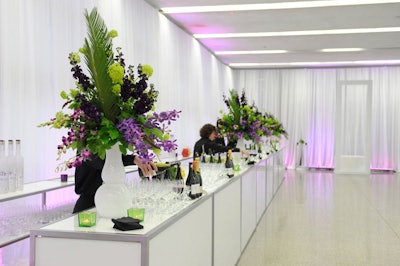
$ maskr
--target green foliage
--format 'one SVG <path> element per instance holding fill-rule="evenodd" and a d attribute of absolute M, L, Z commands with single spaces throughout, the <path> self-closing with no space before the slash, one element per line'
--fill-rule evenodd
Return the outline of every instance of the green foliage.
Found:
<path fill-rule="evenodd" d="M 106 118 L 114 122 L 119 114 L 120 110 L 116 104 L 117 100 L 117 96 L 109 89 L 114 85 L 108 74 L 109 66 L 114 63 L 112 48 L 112 39 L 109 34 L 108 30 L 103 20 L 99 14 L 96 7 L 94 8 L 89 15 L 86 9 L 85 14 L 88 30 L 88 39 L 86 37 L 83 52 L 86 64 L 96 87 L 98 91 L 100 106 L 105 115 Z"/>

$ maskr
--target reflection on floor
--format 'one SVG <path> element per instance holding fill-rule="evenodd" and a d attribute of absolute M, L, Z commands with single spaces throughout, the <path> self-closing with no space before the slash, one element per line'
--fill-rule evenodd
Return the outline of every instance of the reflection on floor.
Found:
<path fill-rule="evenodd" d="M 337 265 L 400 265 L 400 179 L 397 173 L 362 175 L 336 175 L 331 171 L 304 170 L 300 171 L 292 170 L 287 170 L 284 182 L 259 223 L 257 228 L 240 259 L 237 266 L 293 265 L 322 266 Z"/>

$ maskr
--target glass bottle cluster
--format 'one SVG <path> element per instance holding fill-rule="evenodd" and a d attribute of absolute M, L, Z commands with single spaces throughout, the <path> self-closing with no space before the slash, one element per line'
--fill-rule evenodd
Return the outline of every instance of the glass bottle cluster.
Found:
<path fill-rule="evenodd" d="M 14 140 L 8 140 L 8 144 L 7 155 L 6 152 L 6 144 L 5 140 L 0 140 L 0 194 L 4 194 L 17 191 L 22 191 L 24 183 L 24 160 L 21 151 L 21 140 L 15 140 L 15 151 L 14 148 Z"/>

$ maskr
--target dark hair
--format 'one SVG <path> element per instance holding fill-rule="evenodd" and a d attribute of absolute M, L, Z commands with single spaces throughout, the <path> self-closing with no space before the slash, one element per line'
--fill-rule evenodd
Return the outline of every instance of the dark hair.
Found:
<path fill-rule="evenodd" d="M 200 130 L 200 137 L 203 138 L 209 138 L 209 137 L 213 132 L 217 132 L 217 130 L 215 126 L 211 124 L 205 124 Z"/>

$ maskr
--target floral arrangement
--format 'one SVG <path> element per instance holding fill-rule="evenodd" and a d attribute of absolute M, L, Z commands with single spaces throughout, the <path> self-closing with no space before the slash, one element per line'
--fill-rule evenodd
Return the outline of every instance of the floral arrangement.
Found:
<path fill-rule="evenodd" d="M 222 117 L 219 119 L 218 126 L 220 133 L 228 137 L 231 143 L 243 138 L 246 140 L 253 140 L 256 144 L 260 142 L 263 136 L 268 137 L 273 135 L 278 136 L 283 135 L 287 136 L 286 132 L 280 122 L 270 114 L 262 114 L 254 104 L 249 107 L 246 96 L 244 91 L 240 96 L 236 90 L 229 90 L 230 95 L 229 97 L 223 96 L 224 101 L 228 109 L 228 113 L 224 113 L 221 109 L 220 113 Z"/>
<path fill-rule="evenodd" d="M 271 133 L 271 135 L 275 136 L 279 138 L 283 135 L 286 139 L 288 136 L 288 135 L 285 129 L 280 121 L 271 114 L 269 113 L 265 113 L 263 116 L 264 123 L 266 124 L 268 128 Z"/>
<path fill-rule="evenodd" d="M 109 32 L 103 20 L 95 7 L 90 14 L 85 13 L 88 29 L 88 36 L 85 40 L 84 46 L 78 50 L 84 57 L 89 76 L 84 73 L 80 65 L 81 59 L 79 53 L 74 52 L 69 55 L 69 60 L 72 67 L 71 71 L 75 80 L 76 88 L 61 92 L 61 96 L 65 101 L 63 107 L 71 110 L 68 114 L 62 110 L 56 113 L 55 118 L 38 126 L 48 126 L 59 129 L 64 128 L 68 129 L 67 136 L 62 137 L 62 142 L 58 147 L 58 160 L 69 149 L 77 150 L 77 155 L 62 164 L 68 168 L 79 166 L 83 161 L 95 154 L 104 160 L 106 151 L 118 142 L 121 153 L 125 154 L 129 151 L 136 152 L 144 163 L 152 160 L 161 149 L 169 152 L 177 148 L 176 140 L 170 139 L 168 125 L 179 117 L 179 111 L 154 112 L 154 105 L 157 100 L 158 93 L 155 89 L 153 84 L 147 84 L 154 70 L 148 65 L 139 64 L 136 68 L 136 75 L 134 66 L 126 66 L 121 49 L 116 47 L 116 53 L 113 52 L 112 39 L 118 36 L 117 31 L 113 30 Z"/>
<path fill-rule="evenodd" d="M 300 139 L 296 144 L 297 145 L 307 145 L 307 143 L 304 139 Z"/>

